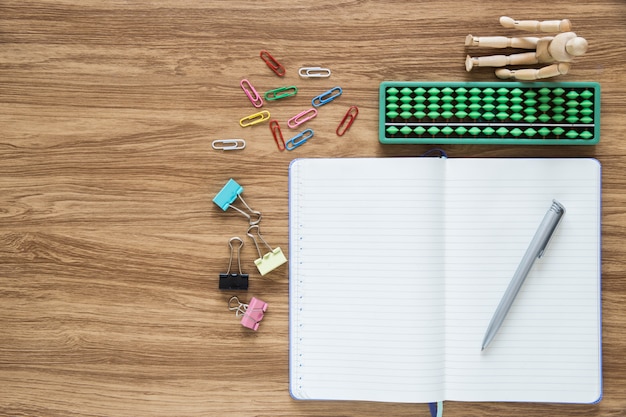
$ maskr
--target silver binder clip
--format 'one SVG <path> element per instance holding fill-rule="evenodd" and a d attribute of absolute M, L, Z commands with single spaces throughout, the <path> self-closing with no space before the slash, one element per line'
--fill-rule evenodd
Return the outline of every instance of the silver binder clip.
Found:
<path fill-rule="evenodd" d="M 251 225 L 248 229 L 247 235 L 252 239 L 257 249 L 259 256 L 254 262 L 262 276 L 268 273 L 287 262 L 287 260 L 280 247 L 272 248 L 265 240 L 260 233 L 260 229 L 258 225 Z M 265 255 L 262 254 L 256 238 L 250 231 L 255 227 L 257 231 L 256 233 L 258 237 L 269 250 Z"/>
<path fill-rule="evenodd" d="M 220 150 L 227 151 L 244 149 L 246 145 L 245 139 L 219 139 L 212 142 L 212 148 L 216 150 Z"/>

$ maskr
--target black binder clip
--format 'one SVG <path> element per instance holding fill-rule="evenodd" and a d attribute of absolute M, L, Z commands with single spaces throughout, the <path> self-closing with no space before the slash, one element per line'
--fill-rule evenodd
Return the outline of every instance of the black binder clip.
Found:
<path fill-rule="evenodd" d="M 232 237 L 228 243 L 231 250 L 230 258 L 227 273 L 219 273 L 219 289 L 226 290 L 247 290 L 248 288 L 249 275 L 241 272 L 240 253 L 244 243 L 242 239 L 238 237 Z M 234 249 L 232 241 L 238 241 L 239 243 L 236 254 L 238 267 L 238 273 L 231 273 L 231 269 L 233 260 L 233 256 L 235 252 L 235 247 Z"/>

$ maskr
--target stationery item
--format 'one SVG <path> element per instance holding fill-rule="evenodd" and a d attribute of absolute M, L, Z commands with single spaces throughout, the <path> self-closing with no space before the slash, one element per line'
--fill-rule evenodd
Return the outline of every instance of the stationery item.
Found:
<path fill-rule="evenodd" d="M 526 145 L 593 145 L 600 141 L 600 84 L 593 82 L 389 82 L 380 83 L 379 99 L 379 141 L 386 144 L 503 144 Z"/>
<path fill-rule="evenodd" d="M 231 178 L 227 182 L 216 195 L 212 201 L 225 212 L 229 207 L 246 217 L 249 221 L 250 225 L 255 225 L 259 223 L 261 219 L 261 212 L 253 210 L 250 207 L 245 201 L 241 195 L 244 188 Z M 237 198 L 242 202 L 247 212 L 233 205 L 232 205 Z"/>
<path fill-rule="evenodd" d="M 244 327 L 257 331 L 259 327 L 259 323 L 263 319 L 265 311 L 267 311 L 268 304 L 261 300 L 254 297 L 251 298 L 249 304 L 242 303 L 237 296 L 232 296 L 228 304 L 229 310 L 236 312 L 236 316 L 242 316 L 241 323 Z"/>
<path fill-rule="evenodd" d="M 248 98 L 253 105 L 253 106 L 258 108 L 263 106 L 263 101 L 257 91 L 247 79 L 243 79 L 240 83 L 241 87 Z"/>
<path fill-rule="evenodd" d="M 280 126 L 279 122 L 276 120 L 271 120 L 269 124 L 274 140 L 280 152 L 285 150 L 285 143 L 283 135 Z"/>
<path fill-rule="evenodd" d="M 289 97 L 295 96 L 298 90 L 296 86 L 290 86 L 286 87 L 281 87 L 276 89 L 270 90 L 265 93 L 265 99 L 269 101 L 273 101 Z"/>
<path fill-rule="evenodd" d="M 240 253 L 244 243 L 242 239 L 238 237 L 232 237 L 228 243 L 231 250 L 227 273 L 219 273 L 219 289 L 238 290 L 247 290 L 248 288 L 249 274 L 243 274 L 241 268 L 241 262 Z M 232 272 L 231 274 L 231 270 L 234 254 L 235 256 L 235 250 L 233 246 L 233 242 L 238 242 L 236 253 L 238 269 L 238 273 Z"/>
<path fill-rule="evenodd" d="M 540 225 L 523 257 L 490 322 L 483 340 L 481 350 L 485 349 L 493 339 L 502 324 L 523 284 L 536 259 L 542 257 L 547 245 L 562 217 L 565 212 L 565 208 L 557 201 L 553 200 L 552 204 Z"/>
<path fill-rule="evenodd" d="M 311 138 L 314 136 L 314 131 L 310 129 L 306 129 L 288 140 L 285 145 L 287 150 L 291 151 L 307 142 Z"/>
<path fill-rule="evenodd" d="M 358 114 L 358 106 L 350 106 L 349 108 L 336 130 L 336 134 L 339 136 L 343 136 L 347 130 L 351 127 Z"/>
<path fill-rule="evenodd" d="M 219 139 L 212 142 L 212 148 L 216 150 L 221 150 L 225 151 L 238 150 L 244 149 L 246 145 L 245 139 Z"/>
<path fill-rule="evenodd" d="M 298 72 L 300 77 L 305 78 L 328 78 L 331 74 L 331 70 L 326 68 L 318 67 L 301 67 Z"/>
<path fill-rule="evenodd" d="M 277 75 L 281 77 L 285 76 L 286 71 L 283 65 L 278 62 L 269 52 L 265 50 L 261 50 L 260 55 L 261 58 L 272 71 Z"/>
<path fill-rule="evenodd" d="M 428 403 L 442 401 L 510 401 L 570 403 L 593 403 L 602 396 L 601 309 L 601 167 L 595 159 L 521 158 L 407 158 L 318 158 L 293 160 L 289 170 L 289 288 L 290 392 L 295 399 L 351 400 Z M 479 348 L 495 306 L 500 300 L 545 211 L 553 198 L 568 208 L 543 257 L 536 261 L 495 339 L 482 353 Z"/>
<path fill-rule="evenodd" d="M 319 107 L 328 103 L 334 100 L 339 97 L 342 93 L 341 87 L 335 87 L 317 96 L 312 99 L 312 103 L 313 107 Z"/>
<path fill-rule="evenodd" d="M 252 239 L 260 257 L 254 261 L 261 275 L 263 276 L 272 271 L 283 264 L 287 262 L 287 260 L 280 247 L 272 248 L 265 240 L 260 233 L 260 229 L 258 225 L 251 225 L 248 230 L 247 235 Z M 257 239 L 251 232 L 252 229 L 256 229 L 256 233 L 258 237 L 269 250 L 266 254 L 262 255 Z"/>
<path fill-rule="evenodd" d="M 250 126 L 269 120 L 271 115 L 269 111 L 264 110 L 260 112 L 247 116 L 241 119 L 239 123 L 241 127 L 246 127 Z"/>
<path fill-rule="evenodd" d="M 301 112 L 295 116 L 289 119 L 287 123 L 288 127 L 293 129 L 317 116 L 318 112 L 315 108 L 311 108 Z"/>

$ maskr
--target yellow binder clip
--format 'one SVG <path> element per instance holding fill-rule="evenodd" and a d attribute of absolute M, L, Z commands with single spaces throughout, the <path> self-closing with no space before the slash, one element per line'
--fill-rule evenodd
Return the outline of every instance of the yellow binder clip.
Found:
<path fill-rule="evenodd" d="M 273 249 L 271 247 L 260 234 L 260 229 L 258 225 L 251 225 L 248 229 L 247 234 L 253 241 L 257 249 L 259 256 L 254 262 L 262 276 L 268 273 L 287 262 L 287 260 L 279 246 Z M 270 251 L 263 255 L 262 254 L 255 236 L 251 232 L 252 228 L 256 228 L 256 233 L 258 237 Z"/>

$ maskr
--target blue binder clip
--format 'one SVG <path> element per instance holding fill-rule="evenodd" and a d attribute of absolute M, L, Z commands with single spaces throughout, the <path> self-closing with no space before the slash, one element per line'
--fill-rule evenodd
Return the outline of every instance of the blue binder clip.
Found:
<path fill-rule="evenodd" d="M 253 241 L 257 249 L 259 256 L 254 262 L 262 276 L 268 273 L 287 262 L 287 260 L 279 246 L 273 249 L 271 247 L 260 234 L 260 230 L 258 225 L 251 225 L 248 230 L 247 234 Z M 257 236 L 270 251 L 263 255 L 259 247 L 256 237 L 250 232 L 252 228 L 257 228 Z"/>
<path fill-rule="evenodd" d="M 234 237 L 229 240 L 228 244 L 231 250 L 227 273 L 219 273 L 219 289 L 228 290 L 247 290 L 248 288 L 249 274 L 243 274 L 241 270 L 241 266 L 240 253 L 244 243 L 242 239 L 238 237 Z M 232 243 L 234 241 L 238 241 L 239 245 L 236 251 L 237 255 L 238 273 L 231 273 L 231 269 L 235 250 Z"/>
<path fill-rule="evenodd" d="M 251 209 L 242 197 L 243 187 L 231 178 L 214 198 L 213 202 L 225 212 L 230 207 L 248 218 L 250 225 L 255 225 L 259 223 L 261 219 L 261 213 Z M 232 205 L 237 198 L 241 201 L 249 213 Z M 257 216 L 255 220 L 253 220 L 253 216 Z"/>

